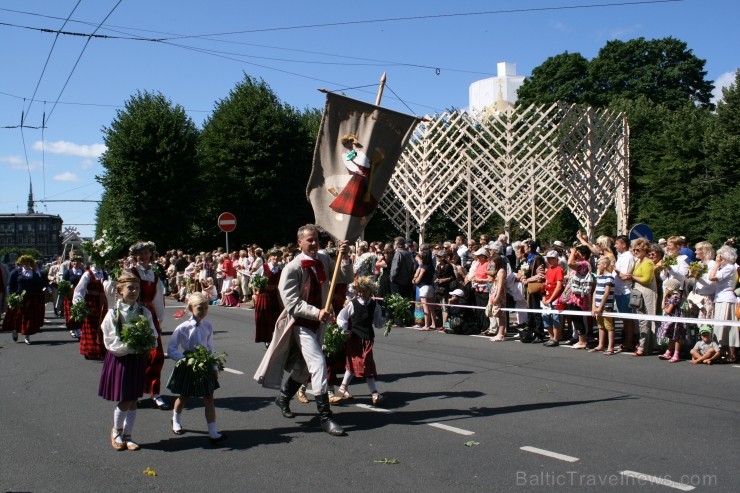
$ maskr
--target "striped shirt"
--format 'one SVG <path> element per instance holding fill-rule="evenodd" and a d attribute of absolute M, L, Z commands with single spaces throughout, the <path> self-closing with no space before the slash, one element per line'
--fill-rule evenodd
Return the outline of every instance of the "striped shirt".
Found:
<path fill-rule="evenodd" d="M 604 310 L 609 310 L 613 308 L 614 304 L 614 278 L 608 274 L 601 274 L 596 279 L 596 285 L 594 295 L 594 306 L 597 307 L 601 306 L 602 300 L 607 286 L 609 286 L 610 290 L 606 301 L 604 305 Z"/>

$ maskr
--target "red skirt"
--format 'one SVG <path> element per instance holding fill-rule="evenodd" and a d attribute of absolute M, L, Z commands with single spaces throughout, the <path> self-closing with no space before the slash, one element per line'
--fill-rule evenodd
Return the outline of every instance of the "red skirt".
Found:
<path fill-rule="evenodd" d="M 22 317 L 21 308 L 12 308 L 8 307 L 3 320 L 1 332 L 21 331 Z"/>
<path fill-rule="evenodd" d="M 372 213 L 377 206 L 377 202 L 371 193 L 368 201 L 365 201 L 365 193 L 368 191 L 367 180 L 364 176 L 357 174 L 353 174 L 346 186 L 332 202 L 329 207 L 336 212 L 358 217 L 364 217 Z"/>
<path fill-rule="evenodd" d="M 345 369 L 349 371 L 355 376 L 361 378 L 371 377 L 373 378 L 377 376 L 376 368 L 373 356 L 373 348 L 374 340 L 370 339 L 361 339 L 353 334 L 346 344 L 346 365 Z"/>
<path fill-rule="evenodd" d="M 103 340 L 103 335 L 101 327 L 102 321 L 107 312 L 107 302 L 103 298 L 103 305 L 95 301 L 87 300 L 87 306 L 91 313 L 83 322 L 81 327 L 80 346 L 80 354 L 84 355 L 87 359 L 100 360 L 104 358 L 106 351 Z"/>
<path fill-rule="evenodd" d="M 72 330 L 79 329 L 82 325 L 78 322 L 76 322 L 71 319 L 71 313 L 72 299 L 70 296 L 69 298 L 65 297 L 64 300 L 64 312 L 65 324 L 68 330 Z"/>
<path fill-rule="evenodd" d="M 273 292 L 267 291 L 259 293 L 255 298 L 254 304 L 255 324 L 256 328 L 255 337 L 255 343 L 261 343 L 259 342 L 267 343 L 271 342 L 276 322 L 282 310 L 282 307 L 277 290 Z"/>

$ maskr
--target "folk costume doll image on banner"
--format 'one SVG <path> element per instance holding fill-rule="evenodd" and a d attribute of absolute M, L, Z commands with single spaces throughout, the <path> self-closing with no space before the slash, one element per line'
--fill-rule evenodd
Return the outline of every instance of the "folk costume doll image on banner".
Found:
<path fill-rule="evenodd" d="M 361 222 L 374 211 L 377 206 L 378 202 L 369 189 L 369 182 L 373 176 L 373 167 L 378 165 L 384 160 L 384 152 L 382 148 L 376 148 L 372 154 L 372 159 L 368 159 L 367 155 L 363 152 L 363 146 L 354 134 L 346 134 L 339 140 L 344 148 L 342 155 L 343 163 L 351 175 L 349 181 L 341 192 L 337 193 L 335 186 L 330 186 L 328 191 L 337 196 L 330 205 L 331 209 L 337 213 L 334 219 L 342 221 L 344 214 L 362 218 Z"/>
<path fill-rule="evenodd" d="M 307 195 L 313 209 L 317 225 L 337 241 L 347 240 L 353 241 L 360 236 L 377 208 L 404 148 L 419 121 L 416 117 L 397 112 L 328 92 L 314 155 L 312 171 L 307 188 Z"/>

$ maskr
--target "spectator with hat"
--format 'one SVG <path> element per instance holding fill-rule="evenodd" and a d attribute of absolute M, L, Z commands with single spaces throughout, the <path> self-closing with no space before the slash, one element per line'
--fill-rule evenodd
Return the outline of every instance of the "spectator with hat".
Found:
<path fill-rule="evenodd" d="M 464 302 L 465 296 L 463 290 L 458 288 L 453 290 L 449 294 L 448 304 L 442 307 L 442 324 L 445 332 L 449 334 L 454 333 L 460 334 L 463 332 L 464 318 L 464 309 L 458 306 Z"/>
<path fill-rule="evenodd" d="M 699 333 L 700 339 L 696 343 L 690 352 L 692 358 L 691 363 L 695 365 L 698 364 L 705 364 L 710 365 L 717 361 L 720 357 L 721 353 L 719 345 L 714 341 L 712 339 L 712 329 L 707 324 L 700 327 Z"/>
<path fill-rule="evenodd" d="M 482 247 L 475 251 L 475 260 L 474 269 L 472 265 L 468 277 L 471 282 L 471 287 L 474 293 L 476 306 L 483 307 L 487 307 L 489 296 L 489 290 L 488 285 L 489 279 L 487 273 L 489 266 L 489 256 L 488 251 Z M 476 310 L 476 324 L 479 331 L 484 332 L 488 330 L 489 324 L 488 318 L 485 315 L 484 310 Z"/>
<path fill-rule="evenodd" d="M 559 264 L 559 254 L 553 249 L 546 253 L 545 258 L 547 265 L 545 276 L 544 293 L 542 303 L 543 307 L 552 308 L 558 310 L 565 307 L 559 305 L 559 298 L 563 291 L 564 281 L 564 275 L 563 270 Z M 558 312 L 553 311 L 542 315 L 544 328 L 549 332 L 549 340 L 543 345 L 546 347 L 555 347 L 559 345 L 562 329 L 562 321 Z"/>

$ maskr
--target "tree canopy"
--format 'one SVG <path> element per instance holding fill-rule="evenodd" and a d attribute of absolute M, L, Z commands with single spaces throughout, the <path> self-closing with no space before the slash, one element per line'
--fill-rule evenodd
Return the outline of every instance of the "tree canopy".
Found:
<path fill-rule="evenodd" d="M 97 233 L 108 228 L 129 241 L 140 239 L 151 240 L 160 245 L 188 244 L 187 233 L 192 215 L 198 204 L 194 198 L 193 180 L 197 171 L 196 158 L 197 128 L 181 106 L 174 105 L 159 93 L 137 92 L 117 114 L 110 126 L 103 129 L 104 139 L 107 149 L 100 159 L 104 171 L 97 179 L 105 189 L 101 203 L 97 211 Z"/>

